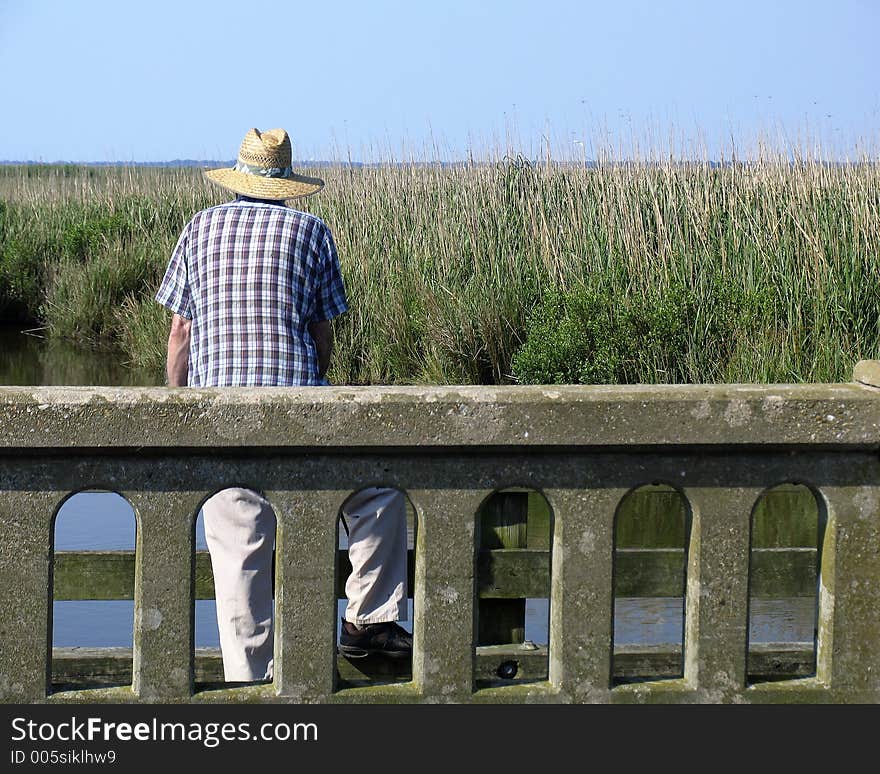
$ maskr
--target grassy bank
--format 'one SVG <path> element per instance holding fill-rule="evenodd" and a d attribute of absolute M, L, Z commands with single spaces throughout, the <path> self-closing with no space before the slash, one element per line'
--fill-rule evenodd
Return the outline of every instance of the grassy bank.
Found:
<path fill-rule="evenodd" d="M 750 382 L 847 381 L 854 361 L 878 356 L 880 305 L 880 168 L 877 164 L 831 165 L 810 161 L 792 164 L 768 158 L 721 168 L 699 163 L 599 164 L 594 167 L 531 163 L 520 157 L 464 166 L 411 165 L 321 169 L 328 186 L 320 194 L 296 205 L 325 218 L 336 238 L 352 309 L 337 322 L 337 349 L 330 377 L 335 383 L 674 382 Z M 32 319 L 52 336 L 118 352 L 129 362 L 160 372 L 169 317 L 152 299 L 180 230 L 194 211 L 228 198 L 193 169 L 0 166 L 0 319 Z"/>

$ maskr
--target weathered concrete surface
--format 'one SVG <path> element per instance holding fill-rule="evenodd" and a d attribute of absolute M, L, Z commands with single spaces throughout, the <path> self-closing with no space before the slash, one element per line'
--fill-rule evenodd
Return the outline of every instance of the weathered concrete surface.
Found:
<path fill-rule="evenodd" d="M 851 384 L 792 386 L 448 388 L 354 388 L 181 390 L 153 389 L 0 388 L 0 698 L 6 701 L 275 702 L 880 702 L 880 396 L 874 388 Z M 133 504 L 138 524 L 132 688 L 47 694 L 53 518 L 68 493 L 94 487 L 120 492 Z M 193 520 L 203 499 L 224 486 L 247 486 L 265 492 L 278 517 L 276 676 L 274 685 L 194 692 L 191 640 Z M 410 683 L 354 688 L 337 686 L 334 651 L 338 509 L 351 491 L 379 483 L 406 491 L 418 516 L 414 577 L 414 655 Z M 478 597 L 477 516 L 485 498 L 508 486 L 542 491 L 552 512 L 550 636 L 547 680 L 524 685 L 481 687 L 475 668 L 475 601 Z M 614 525 L 619 506 L 634 488 L 667 485 L 680 493 L 692 518 L 687 547 L 687 594 L 683 677 L 631 685 L 615 685 L 613 655 Z M 746 652 L 751 521 L 759 498 L 782 483 L 802 484 L 814 492 L 824 525 L 816 677 L 750 685 Z"/>
<path fill-rule="evenodd" d="M 874 390 L 855 384 L 830 385 L 765 385 L 418 387 L 214 388 L 0 387 L 0 449 L 71 447 L 338 447 L 553 446 L 758 445 L 847 445 L 880 449 L 880 402 Z"/>

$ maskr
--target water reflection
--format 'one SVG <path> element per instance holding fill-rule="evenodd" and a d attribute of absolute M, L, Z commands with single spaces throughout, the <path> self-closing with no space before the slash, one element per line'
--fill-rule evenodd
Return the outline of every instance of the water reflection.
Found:
<path fill-rule="evenodd" d="M 110 350 L 106 351 L 75 347 L 66 343 L 45 341 L 39 329 L 27 329 L 20 326 L 0 325 L 0 384 L 10 386 L 61 386 L 155 386 L 163 383 L 163 375 L 141 369 L 129 368 L 124 361 L 124 355 Z"/>
<path fill-rule="evenodd" d="M 621 598 L 616 601 L 614 622 L 615 630 L 615 644 L 625 645 L 644 644 L 649 645 L 672 644 L 680 645 L 683 599 L 679 597 Z M 809 598 L 794 597 L 773 599 L 758 599 L 751 602 L 749 622 L 749 642 L 783 643 L 810 642 L 813 637 L 813 627 L 814 605 Z"/>
<path fill-rule="evenodd" d="M 814 636 L 815 604 L 813 599 L 806 597 L 788 597 L 772 599 L 755 599 L 750 604 L 749 634 L 750 642 L 805 642 L 812 643 Z"/>

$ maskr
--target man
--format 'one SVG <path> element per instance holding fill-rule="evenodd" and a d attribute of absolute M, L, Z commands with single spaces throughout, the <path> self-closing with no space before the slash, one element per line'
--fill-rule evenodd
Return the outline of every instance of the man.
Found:
<path fill-rule="evenodd" d="M 292 172 L 290 138 L 282 128 L 261 132 L 253 128 L 244 136 L 234 168 L 206 171 L 206 177 L 237 195 L 236 200 L 198 212 L 181 232 L 156 299 L 173 312 L 167 352 L 168 386 L 324 386 L 333 346 L 331 320 L 348 309 L 333 237 L 325 224 L 315 216 L 286 207 L 284 201 L 310 195 L 322 189 L 324 181 Z M 270 505 L 259 493 L 241 487 L 220 491 L 203 504 L 205 531 L 213 568 L 218 626 L 226 681 L 272 679 L 273 619 L 271 564 L 276 519 Z M 395 622 L 406 619 L 406 525 L 404 496 L 396 490 L 372 487 L 357 492 L 341 506 L 353 571 L 345 587 L 348 600 L 339 639 L 339 652 L 354 658 L 373 653 L 402 658 L 411 655 L 412 636 Z"/>

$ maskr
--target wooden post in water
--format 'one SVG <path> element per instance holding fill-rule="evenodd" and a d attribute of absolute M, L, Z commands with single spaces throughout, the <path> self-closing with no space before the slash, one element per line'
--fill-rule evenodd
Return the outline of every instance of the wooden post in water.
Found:
<path fill-rule="evenodd" d="M 480 550 L 526 548 L 527 542 L 528 492 L 497 492 L 485 503 L 480 521 L 481 527 Z M 525 599 L 488 598 L 479 600 L 478 617 L 478 645 L 521 643 L 525 640 Z"/>

